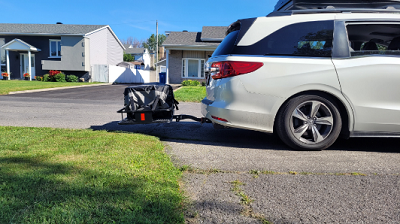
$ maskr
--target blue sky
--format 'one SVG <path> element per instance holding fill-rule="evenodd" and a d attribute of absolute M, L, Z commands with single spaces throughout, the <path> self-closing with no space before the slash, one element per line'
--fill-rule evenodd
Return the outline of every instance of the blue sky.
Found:
<path fill-rule="evenodd" d="M 130 36 L 134 37 L 140 40 L 148 38 L 151 34 L 156 32 L 156 20 L 159 20 L 159 33 L 163 34 L 167 31 L 180 31 L 184 30 L 193 31 L 201 31 L 202 26 L 227 26 L 238 19 L 264 16 L 270 13 L 278 0 L 204 0 L 200 1 L 196 0 L 146 0 L 142 1 L 128 0 L 101 1 L 87 0 L 61 0 L 57 1 L 49 0 L 40 0 L 36 1 L 28 0 L 21 0 L 17 1 L 11 0 L 0 0 L 1 9 L 1 23 L 34 23 L 53 24 L 57 22 L 62 22 L 68 24 L 109 25 L 120 39 L 125 39 Z"/>

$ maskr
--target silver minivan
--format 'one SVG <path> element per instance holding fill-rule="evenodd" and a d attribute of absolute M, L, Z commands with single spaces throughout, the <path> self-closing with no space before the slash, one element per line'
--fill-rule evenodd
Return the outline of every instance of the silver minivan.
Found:
<path fill-rule="evenodd" d="M 322 9 L 280 11 L 274 12 L 265 17 L 239 20 L 229 27 L 226 37 L 206 63 L 207 79 L 207 95 L 202 102 L 202 113 L 217 126 L 241 128 L 277 134 L 290 147 L 302 150 L 321 150 L 330 147 L 340 135 L 344 138 L 355 137 L 400 137 L 400 11 L 391 6 L 377 9 L 345 9 L 329 6 Z"/>

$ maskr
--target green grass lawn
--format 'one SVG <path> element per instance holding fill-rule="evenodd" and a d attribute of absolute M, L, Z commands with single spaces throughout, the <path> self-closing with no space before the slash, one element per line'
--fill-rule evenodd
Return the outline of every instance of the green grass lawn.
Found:
<path fill-rule="evenodd" d="M 118 133 L 99 131 L 40 128 L 0 127 L 0 223 L 184 223 L 182 208 L 183 198 L 178 182 L 181 176 L 181 172 L 173 166 L 168 156 L 164 153 L 162 144 L 157 138 L 140 134 Z"/>
<path fill-rule="evenodd" d="M 40 89 L 51 88 L 60 87 L 77 86 L 94 84 L 98 84 L 98 83 L 76 82 L 48 82 L 36 81 L 14 80 L 0 80 L 0 95 L 5 95 L 9 93 L 10 92 L 28 90 Z"/>
<path fill-rule="evenodd" d="M 206 87 L 204 86 L 182 86 L 181 88 L 174 92 L 175 99 L 179 102 L 201 102 L 201 100 L 203 100 L 206 95 Z"/>

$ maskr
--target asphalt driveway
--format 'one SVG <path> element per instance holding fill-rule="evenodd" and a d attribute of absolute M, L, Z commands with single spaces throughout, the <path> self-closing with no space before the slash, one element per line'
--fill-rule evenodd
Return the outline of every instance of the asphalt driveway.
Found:
<path fill-rule="evenodd" d="M 117 85 L 112 85 L 90 86 L 85 86 L 77 88 L 57 88 L 54 90 L 44 91 L 40 92 L 22 93 L 10 95 L 8 96 L 12 97 L 24 98 L 47 99 L 68 99 L 91 100 L 95 100 L 114 101 L 118 102 L 123 101 L 123 93 L 125 88 L 135 84 L 121 84 Z"/>
<path fill-rule="evenodd" d="M 271 135 L 247 130 L 232 129 L 214 130 L 211 124 L 201 124 L 189 121 L 177 123 L 128 126 L 117 126 L 121 116 L 115 112 L 123 106 L 123 91 L 126 85 L 107 85 L 34 93 L 0 96 L 0 125 L 69 128 L 90 128 L 94 130 L 114 130 L 141 133 L 160 137 L 166 143 L 166 149 L 177 166 L 184 166 L 187 171 L 185 175 L 185 191 L 193 201 L 192 209 L 187 212 L 188 222 L 217 223 L 261 223 L 262 219 L 279 223 L 400 223 L 400 139 L 359 139 L 341 140 L 329 149 L 321 152 L 300 152 L 289 149 L 278 139 Z M 196 103 L 180 103 L 180 110 L 175 114 L 188 114 L 200 116 L 200 105 Z M 243 194 L 250 199 L 248 204 L 243 203 Z M 233 183 L 242 183 L 237 186 Z"/>

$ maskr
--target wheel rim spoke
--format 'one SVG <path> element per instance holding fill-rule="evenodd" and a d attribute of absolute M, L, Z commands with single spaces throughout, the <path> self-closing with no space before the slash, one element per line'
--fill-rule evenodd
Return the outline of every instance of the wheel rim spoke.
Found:
<path fill-rule="evenodd" d="M 305 124 L 301 126 L 295 130 L 294 129 L 294 134 L 297 139 L 300 139 L 307 130 L 309 126 L 306 124 Z"/>
<path fill-rule="evenodd" d="M 317 101 L 312 101 L 311 110 L 311 112 L 310 117 L 313 118 L 315 117 L 318 112 L 319 108 L 320 110 L 321 103 Z"/>
<path fill-rule="evenodd" d="M 314 126 L 312 127 L 312 131 L 314 143 L 318 143 L 324 140 L 324 138 L 320 133 L 318 129 Z"/>
<path fill-rule="evenodd" d="M 331 116 L 327 116 L 329 117 L 325 117 L 317 118 L 315 121 L 315 123 L 321 125 L 327 125 L 332 126 L 333 124 L 333 117 Z"/>
<path fill-rule="evenodd" d="M 292 116 L 297 118 L 303 121 L 307 121 L 307 117 L 303 112 L 298 109 L 300 108 L 296 108 L 293 113 Z"/>

